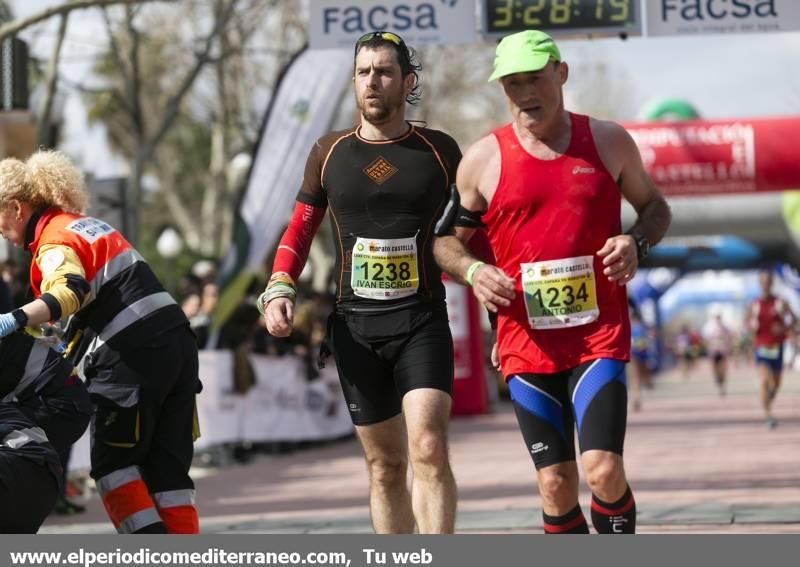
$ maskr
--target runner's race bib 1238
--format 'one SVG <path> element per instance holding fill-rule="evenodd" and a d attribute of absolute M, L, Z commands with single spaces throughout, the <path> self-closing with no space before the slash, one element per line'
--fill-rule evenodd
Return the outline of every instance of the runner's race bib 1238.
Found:
<path fill-rule="evenodd" d="M 533 329 L 551 329 L 572 327 L 587 324 L 597 319 L 599 312 L 597 305 L 592 255 L 572 258 L 521 264 L 522 284 L 529 323 Z"/>
<path fill-rule="evenodd" d="M 351 286 L 355 295 L 359 297 L 381 300 L 388 300 L 416 295 L 419 285 L 416 237 L 394 239 L 371 239 L 358 237 L 352 252 L 352 265 Z"/>

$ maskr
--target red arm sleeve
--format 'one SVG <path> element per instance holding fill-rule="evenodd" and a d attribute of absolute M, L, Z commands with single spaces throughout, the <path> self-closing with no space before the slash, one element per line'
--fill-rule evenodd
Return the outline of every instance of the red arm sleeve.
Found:
<path fill-rule="evenodd" d="M 280 241 L 274 261 L 272 273 L 282 272 L 287 274 L 296 282 L 306 263 L 312 241 L 325 215 L 325 208 L 316 207 L 298 201 L 289 224 Z"/>

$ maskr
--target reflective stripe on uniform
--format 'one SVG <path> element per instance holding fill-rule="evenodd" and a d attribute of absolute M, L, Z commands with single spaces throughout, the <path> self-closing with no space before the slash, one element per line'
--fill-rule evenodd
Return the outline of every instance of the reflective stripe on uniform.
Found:
<path fill-rule="evenodd" d="M 140 386 L 135 384 L 119 384 L 96 381 L 90 381 L 88 388 L 88 393 L 100 395 L 111 401 L 116 405 L 123 408 L 131 408 L 136 406 L 139 402 Z"/>
<path fill-rule="evenodd" d="M 94 299 L 102 286 L 110 280 L 138 262 L 143 262 L 144 258 L 134 248 L 129 248 L 109 260 L 106 264 L 99 268 L 94 277 L 90 283 L 90 298 Z"/>
<path fill-rule="evenodd" d="M 137 466 L 133 466 L 115 471 L 97 480 L 96 484 L 109 517 L 119 533 L 133 533 L 149 525 L 162 522 L 139 470 Z"/>
<path fill-rule="evenodd" d="M 145 297 L 135 302 L 121 310 L 102 330 L 99 335 L 100 341 L 107 342 L 117 334 L 142 318 L 162 308 L 176 303 L 167 291 L 162 291 Z"/>
<path fill-rule="evenodd" d="M 15 449 L 22 447 L 31 442 L 44 443 L 48 442 L 48 439 L 44 430 L 38 427 L 34 427 L 13 431 L 7 435 L 0 443 L 0 445 Z"/>
<path fill-rule="evenodd" d="M 122 309 L 102 330 L 99 335 L 93 338 L 89 346 L 77 366 L 78 374 L 85 379 L 85 366 L 88 355 L 96 351 L 117 334 L 146 316 L 164 307 L 177 304 L 167 291 L 162 291 L 147 296 Z"/>
<path fill-rule="evenodd" d="M 182 489 L 184 490 L 163 491 L 165 492 L 154 493 L 151 495 L 156 505 L 160 509 L 169 508 L 179 506 L 195 505 L 195 489 Z"/>
<path fill-rule="evenodd" d="M 112 472 L 96 481 L 97 489 L 101 496 L 123 485 L 133 481 L 143 479 L 137 466 L 126 467 Z"/>
<path fill-rule="evenodd" d="M 162 523 L 162 520 L 155 508 L 151 507 L 135 513 L 122 520 L 117 527 L 118 534 L 131 534 L 145 527 L 153 524 Z"/>
<path fill-rule="evenodd" d="M 14 390 L 14 395 L 23 391 L 42 374 L 43 369 L 46 363 L 51 350 L 45 342 L 40 340 L 35 340 L 32 347 L 27 360 L 23 375 Z"/>
<path fill-rule="evenodd" d="M 199 520 L 195 505 L 195 489 L 182 489 L 180 490 L 166 491 L 155 493 L 151 495 L 157 507 L 161 518 L 168 533 L 173 534 L 199 534 Z"/>

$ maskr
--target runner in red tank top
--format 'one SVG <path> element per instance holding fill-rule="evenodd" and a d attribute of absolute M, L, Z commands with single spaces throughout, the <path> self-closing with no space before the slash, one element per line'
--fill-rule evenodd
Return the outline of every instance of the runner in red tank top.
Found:
<path fill-rule="evenodd" d="M 498 78 L 508 99 L 513 121 L 475 143 L 465 154 L 457 174 L 460 206 L 452 235 L 439 237 L 434 248 L 438 263 L 454 277 L 471 285 L 477 298 L 498 317 L 498 353 L 526 445 L 537 468 L 546 533 L 588 533 L 588 526 L 578 503 L 578 477 L 573 429 L 577 427 L 583 466 L 593 495 L 592 522 L 599 533 L 634 533 L 636 506 L 625 476 L 622 453 L 626 421 L 627 392 L 623 365 L 629 359 L 630 331 L 624 285 L 635 275 L 639 260 L 663 237 L 670 220 L 669 208 L 644 169 L 636 144 L 621 126 L 565 111 L 562 88 L 569 71 L 551 37 L 539 31 L 525 31 L 504 38 L 497 47 L 493 80 Z M 495 267 L 479 262 L 464 247 L 476 227 L 485 223 L 497 260 Z M 639 219 L 628 233 L 621 234 L 620 220 L 621 195 L 637 209 Z"/>
<path fill-rule="evenodd" d="M 510 306 L 500 312 L 498 337 L 502 368 L 506 376 L 522 373 L 553 373 L 573 368 L 584 362 L 599 358 L 628 359 L 630 335 L 625 288 L 606 278 L 593 276 L 603 272 L 603 257 L 594 253 L 603 247 L 609 237 L 620 233 L 620 192 L 597 152 L 587 116 L 568 113 L 572 133 L 566 153 L 552 160 L 541 160 L 532 155 L 518 142 L 513 123 L 494 131 L 500 152 L 502 165 L 496 190 L 483 220 L 497 256 L 497 266 L 514 279 L 517 293 Z M 586 328 L 585 332 L 576 333 L 576 327 Z"/>
<path fill-rule="evenodd" d="M 777 426 L 777 421 L 772 412 L 772 405 L 781 383 L 783 364 L 783 345 L 788 333 L 795 326 L 796 318 L 785 301 L 772 294 L 773 274 L 767 270 L 758 275 L 762 293 L 748 308 L 745 320 L 750 330 L 754 333 L 753 348 L 760 379 L 760 397 L 767 419 L 767 423 L 770 428 Z"/>

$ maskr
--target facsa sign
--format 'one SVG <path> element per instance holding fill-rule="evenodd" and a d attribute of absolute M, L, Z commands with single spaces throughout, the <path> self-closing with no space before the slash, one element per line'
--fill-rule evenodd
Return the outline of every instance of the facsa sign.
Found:
<path fill-rule="evenodd" d="M 800 30 L 800 1 L 796 0 L 645 0 L 647 11 L 647 36 L 654 36 L 746 33 L 780 32 Z"/>
<path fill-rule="evenodd" d="M 478 40 L 475 0 L 312 0 L 309 4 L 310 15 L 309 28 L 309 40 L 311 49 L 338 48 L 353 48 L 355 41 L 365 33 L 378 30 L 395 32 L 412 48 L 424 45 L 469 43 Z"/>

